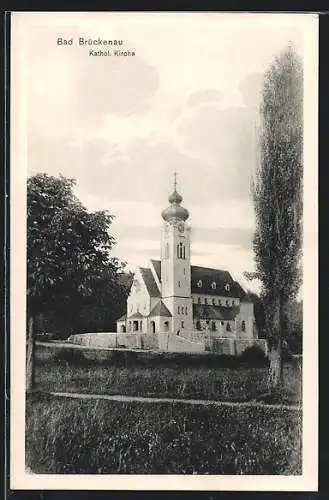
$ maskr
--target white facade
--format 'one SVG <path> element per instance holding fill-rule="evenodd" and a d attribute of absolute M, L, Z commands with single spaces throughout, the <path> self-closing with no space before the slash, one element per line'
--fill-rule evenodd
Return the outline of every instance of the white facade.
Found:
<path fill-rule="evenodd" d="M 163 224 L 161 235 L 161 261 L 150 261 L 150 268 L 137 268 L 127 303 L 127 310 L 125 315 L 117 321 L 117 332 L 172 333 L 187 337 L 190 335 L 211 333 L 212 336 L 250 339 L 255 337 L 253 304 L 238 283 L 234 281 L 228 271 L 191 266 L 191 255 L 190 228 L 186 221 L 189 216 L 188 211 L 181 206 L 182 197 L 177 193 L 175 184 L 174 192 L 169 198 L 170 206 L 162 212 Z"/>

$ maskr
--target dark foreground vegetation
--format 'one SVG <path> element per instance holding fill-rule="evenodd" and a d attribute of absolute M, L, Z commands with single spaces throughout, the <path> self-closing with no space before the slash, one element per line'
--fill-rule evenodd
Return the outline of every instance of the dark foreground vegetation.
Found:
<path fill-rule="evenodd" d="M 35 473 L 100 474 L 283 474 L 292 475 L 301 474 L 301 413 L 295 410 L 276 410 L 268 408 L 242 408 L 189 406 L 177 403 L 172 405 L 168 404 L 124 403 L 95 400 L 86 401 L 33 394 L 27 398 L 26 466 Z"/>

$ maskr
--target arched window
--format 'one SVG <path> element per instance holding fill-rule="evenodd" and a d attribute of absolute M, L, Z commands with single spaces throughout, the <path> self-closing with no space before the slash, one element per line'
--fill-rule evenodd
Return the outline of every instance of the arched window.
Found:
<path fill-rule="evenodd" d="M 201 299 L 202 298 L 198 297 L 198 304 L 201 304 Z"/>
<path fill-rule="evenodd" d="M 181 283 L 182 282 L 178 281 L 178 287 L 181 287 Z"/>
<path fill-rule="evenodd" d="M 181 259 L 185 259 L 185 247 L 181 241 L 177 246 L 177 257 Z"/>
<path fill-rule="evenodd" d="M 185 310 L 185 314 L 187 315 L 188 314 L 187 307 L 186 305 Z"/>
<path fill-rule="evenodd" d="M 228 322 L 226 326 L 226 331 L 230 332 L 231 330 L 231 326 L 229 322 Z"/>
<path fill-rule="evenodd" d="M 246 326 L 245 321 L 242 321 L 241 326 L 242 333 L 243 332 L 247 331 L 246 330 Z"/>
<path fill-rule="evenodd" d="M 230 306 L 230 304 L 229 300 L 226 300 L 226 305 L 229 306 Z"/>
<path fill-rule="evenodd" d="M 216 322 L 214 321 L 212 321 L 212 331 L 216 331 Z"/>
<path fill-rule="evenodd" d="M 178 306 L 178 314 L 180 314 L 180 306 Z"/>
<path fill-rule="evenodd" d="M 202 286 L 202 280 L 198 280 L 197 285 L 200 289 Z"/>
<path fill-rule="evenodd" d="M 215 300 L 213 297 L 212 301 L 212 305 L 216 305 Z"/>
<path fill-rule="evenodd" d="M 181 310 L 182 315 L 184 315 L 184 308 L 182 305 Z"/>
<path fill-rule="evenodd" d="M 213 282 L 211 285 L 212 289 L 216 289 L 216 282 Z"/>
<path fill-rule="evenodd" d="M 205 305 L 209 304 L 208 303 L 208 299 L 206 297 L 204 300 Z"/>
<path fill-rule="evenodd" d="M 169 259 L 169 245 L 170 244 L 166 243 L 165 248 L 165 259 Z"/>

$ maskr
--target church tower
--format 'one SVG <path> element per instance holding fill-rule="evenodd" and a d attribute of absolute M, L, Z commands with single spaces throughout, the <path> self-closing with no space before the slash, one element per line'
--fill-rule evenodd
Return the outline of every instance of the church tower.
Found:
<path fill-rule="evenodd" d="M 193 330 L 193 316 L 191 290 L 190 240 L 190 228 L 186 221 L 189 216 L 189 212 L 181 206 L 183 199 L 177 191 L 176 172 L 174 175 L 174 191 L 168 198 L 170 206 L 162 212 L 162 217 L 164 221 L 161 239 L 161 291 L 162 299 L 172 315 L 172 331 L 175 333 L 180 332 L 180 334 L 189 333 Z"/>

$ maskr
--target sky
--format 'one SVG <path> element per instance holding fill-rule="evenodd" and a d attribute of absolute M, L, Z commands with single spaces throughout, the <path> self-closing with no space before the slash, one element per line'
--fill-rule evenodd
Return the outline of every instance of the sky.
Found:
<path fill-rule="evenodd" d="M 132 271 L 138 265 L 147 266 L 150 258 L 160 258 L 161 211 L 168 206 L 168 197 L 173 189 L 173 172 L 177 172 L 178 190 L 183 197 L 182 205 L 190 211 L 189 222 L 192 228 L 192 264 L 228 270 L 246 288 L 258 290 L 259 283 L 246 283 L 242 272 L 254 270 L 252 243 L 254 228 L 254 215 L 250 192 L 250 184 L 257 160 L 256 132 L 263 75 L 274 59 L 290 42 L 303 57 L 303 32 L 299 24 L 300 16 L 199 14 L 120 14 L 34 13 L 25 27 L 27 149 L 28 175 L 44 172 L 54 176 L 60 174 L 77 179 L 76 194 L 89 210 L 109 210 L 115 217 L 111 230 L 117 240 L 112 254 L 127 262 Z M 135 57 L 96 57 L 89 55 L 90 48 L 96 50 L 109 48 L 80 46 L 76 43 L 79 37 L 123 40 L 123 50 L 135 51 Z M 73 39 L 73 46 L 56 45 L 58 37 Z"/>

